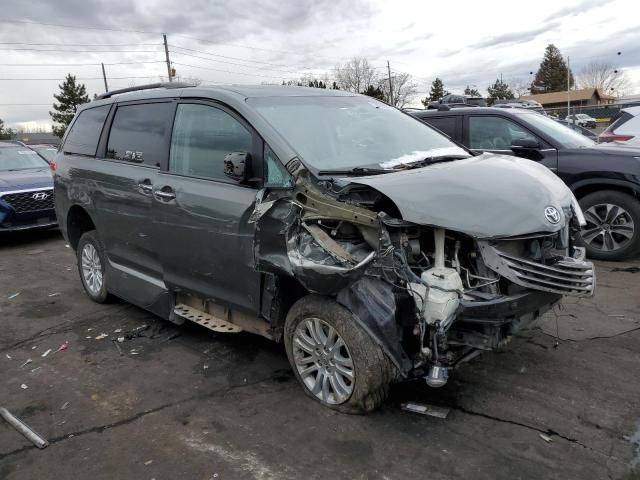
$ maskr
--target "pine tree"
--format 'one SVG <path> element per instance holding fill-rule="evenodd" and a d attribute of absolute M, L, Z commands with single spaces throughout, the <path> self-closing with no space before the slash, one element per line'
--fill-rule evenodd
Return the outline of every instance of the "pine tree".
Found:
<path fill-rule="evenodd" d="M 464 94 L 467 95 L 478 97 L 480 97 L 482 96 L 478 89 L 473 88 L 473 89 L 469 87 L 469 85 L 468 84 L 464 91 Z"/>
<path fill-rule="evenodd" d="M 533 81 L 531 89 L 533 93 L 547 93 L 563 91 L 567 91 L 567 65 L 559 49 L 552 44 L 550 44 L 546 47 L 543 59 Z M 573 87 L 574 83 L 573 73 L 570 71 L 570 86 Z"/>
<path fill-rule="evenodd" d="M 59 84 L 60 94 L 53 94 L 58 103 L 53 103 L 53 108 L 55 112 L 49 112 L 53 122 L 59 124 L 52 127 L 53 132 L 57 137 L 62 137 L 75 114 L 79 105 L 89 102 L 89 97 L 86 92 L 86 88 L 84 84 L 76 84 L 76 77 L 68 73 L 63 84 Z"/>
<path fill-rule="evenodd" d="M 443 97 L 449 94 L 449 92 L 445 90 L 443 84 L 442 80 L 437 77 L 432 83 L 430 92 L 429 96 L 422 100 L 421 99 L 421 103 L 426 107 L 432 102 L 437 101 Z"/>
<path fill-rule="evenodd" d="M 488 104 L 492 105 L 496 99 L 514 99 L 515 97 L 508 84 L 497 78 L 495 83 L 487 89 L 489 95 L 488 98 Z"/>
<path fill-rule="evenodd" d="M 334 80 L 330 89 L 338 90 L 340 89 L 336 82 Z"/>
<path fill-rule="evenodd" d="M 385 101 L 385 94 L 380 87 L 375 87 L 372 85 L 368 85 L 368 87 L 362 92 L 363 94 L 377 99 L 383 101 Z"/>

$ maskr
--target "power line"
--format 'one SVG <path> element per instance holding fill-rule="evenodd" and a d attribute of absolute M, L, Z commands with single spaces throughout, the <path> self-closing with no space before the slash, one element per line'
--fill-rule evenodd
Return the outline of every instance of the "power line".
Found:
<path fill-rule="evenodd" d="M 183 55 L 194 58 L 201 59 L 206 61 L 213 62 L 228 64 L 248 68 L 259 68 L 263 70 L 266 70 L 299 75 L 302 73 L 308 73 L 303 71 L 291 71 L 283 70 L 267 67 L 258 67 L 251 65 L 246 65 L 238 63 L 215 59 L 202 57 L 186 53 L 173 51 L 174 54 Z M 197 68 L 201 68 L 205 69 L 208 67 L 203 67 L 192 65 L 188 65 Z M 171 63 L 177 64 L 175 61 Z"/>
<path fill-rule="evenodd" d="M 0 45 L 16 45 L 39 46 L 70 46 L 101 47 L 108 47 L 131 46 L 154 46 L 163 45 L 160 43 L 134 43 L 112 44 L 72 44 L 50 43 L 36 43 L 14 42 L 0 42 Z"/>
<path fill-rule="evenodd" d="M 35 66 L 39 67 L 54 66 L 100 66 L 102 63 L 59 63 L 41 64 L 43 63 L 35 64 L 26 64 L 12 63 L 4 64 L 0 63 L 0 66 L 18 67 L 29 66 L 27 67 Z M 104 63 L 104 65 L 124 65 L 143 64 L 160 63 L 164 63 L 164 60 L 157 60 L 159 61 L 119 62 Z"/>
<path fill-rule="evenodd" d="M 96 30 L 122 32 L 145 34 L 159 34 L 163 32 L 120 29 L 101 27 L 70 25 L 48 23 L 31 21 L 12 19 L 0 19 L 0 23 L 18 23 L 35 25 L 48 26 L 63 28 L 77 29 Z"/>
<path fill-rule="evenodd" d="M 178 65 L 192 67 L 197 68 L 201 68 L 214 71 L 225 73 L 241 75 L 268 78 L 275 78 L 282 79 L 282 76 L 264 75 L 246 72 L 241 72 L 226 70 L 219 69 L 207 67 L 199 67 L 192 65 L 185 64 L 176 62 L 172 62 L 173 65 Z"/>
<path fill-rule="evenodd" d="M 78 50 L 56 49 L 45 49 L 23 48 L 0 48 L 1 51 L 28 51 L 51 52 L 69 52 L 100 53 L 160 53 L 156 50 Z"/>

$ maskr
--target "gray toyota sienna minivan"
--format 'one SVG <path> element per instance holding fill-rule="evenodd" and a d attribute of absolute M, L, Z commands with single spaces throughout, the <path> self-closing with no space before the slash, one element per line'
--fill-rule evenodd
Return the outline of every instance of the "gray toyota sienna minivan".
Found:
<path fill-rule="evenodd" d="M 369 97 L 334 90 L 288 87 L 194 87 L 175 84 L 157 84 L 111 92 L 80 108 L 55 159 L 55 205 L 61 229 L 77 255 L 80 278 L 88 296 L 99 303 L 114 295 L 178 324 L 189 320 L 217 332 L 252 332 L 283 343 L 294 373 L 308 396 L 340 412 L 369 412 L 384 402 L 390 382 L 421 377 L 433 388 L 446 384 L 450 370 L 481 352 L 503 347 L 516 332 L 528 326 L 565 297 L 594 295 L 594 267 L 573 243 L 573 234 L 585 220 L 573 194 L 554 174 L 532 160 L 488 154 L 475 155 L 413 117 Z"/>

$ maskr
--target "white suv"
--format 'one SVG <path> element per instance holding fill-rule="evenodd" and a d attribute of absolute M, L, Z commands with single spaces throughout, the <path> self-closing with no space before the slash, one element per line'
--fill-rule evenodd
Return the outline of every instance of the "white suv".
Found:
<path fill-rule="evenodd" d="M 599 137 L 599 142 L 619 142 L 631 145 L 640 146 L 640 106 L 626 108 L 621 110 L 612 123 Z"/>

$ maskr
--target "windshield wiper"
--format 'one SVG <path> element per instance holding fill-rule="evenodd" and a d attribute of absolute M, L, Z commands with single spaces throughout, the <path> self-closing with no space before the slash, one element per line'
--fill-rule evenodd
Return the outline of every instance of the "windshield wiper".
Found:
<path fill-rule="evenodd" d="M 375 175 L 389 173 L 393 172 L 394 170 L 378 168 L 360 167 L 354 167 L 350 169 L 338 170 L 321 170 L 317 173 L 320 175 L 353 175 L 357 176 L 362 175 L 364 176 L 369 175 Z"/>
<path fill-rule="evenodd" d="M 410 169 L 417 168 L 433 164 L 438 163 L 457 160 L 464 159 L 473 157 L 471 155 L 467 156 L 459 155 L 442 155 L 440 156 L 427 157 L 421 160 L 413 162 L 400 164 L 394 167 L 395 170 Z"/>

